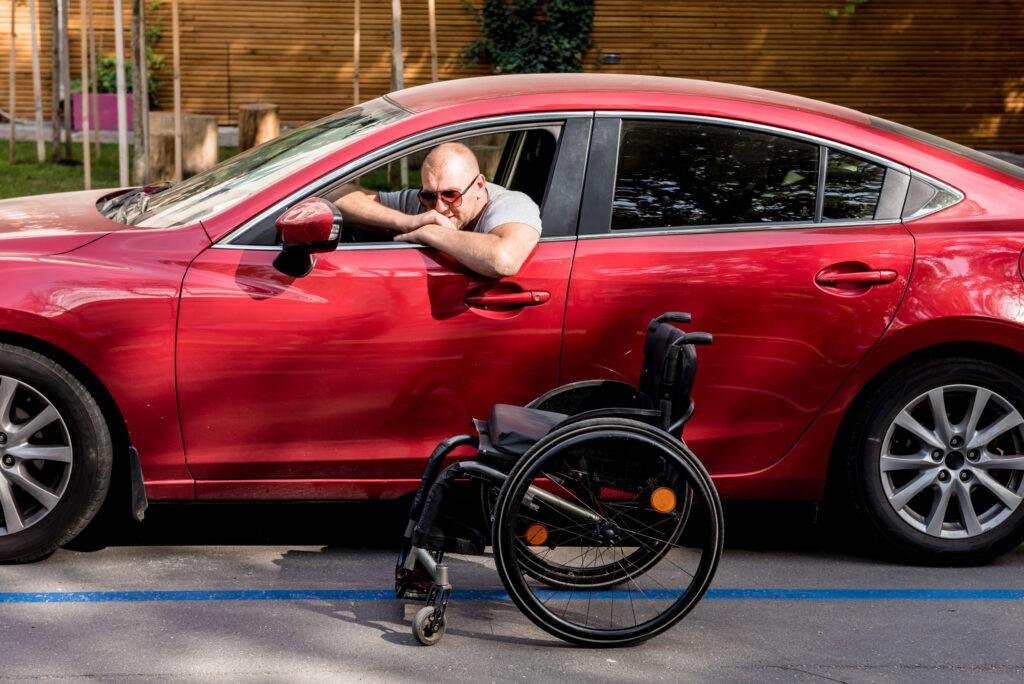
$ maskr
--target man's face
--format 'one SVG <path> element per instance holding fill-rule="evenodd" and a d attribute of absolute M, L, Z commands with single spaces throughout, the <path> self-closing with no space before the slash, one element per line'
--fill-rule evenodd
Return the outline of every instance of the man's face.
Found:
<path fill-rule="evenodd" d="M 424 191 L 438 193 L 437 199 L 426 208 L 435 210 L 452 220 L 456 227 L 461 230 L 479 216 L 486 203 L 485 181 L 482 175 L 458 163 L 424 166 L 421 171 L 421 184 Z M 458 199 L 448 203 L 440 194 L 446 191 L 461 193 L 461 203 Z"/>

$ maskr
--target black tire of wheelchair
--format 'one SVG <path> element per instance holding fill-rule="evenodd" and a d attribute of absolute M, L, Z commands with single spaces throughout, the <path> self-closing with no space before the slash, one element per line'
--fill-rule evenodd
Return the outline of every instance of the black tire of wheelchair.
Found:
<path fill-rule="evenodd" d="M 414 617 L 412 627 L 413 634 L 419 643 L 425 646 L 430 646 L 436 644 L 443 636 L 446 628 L 445 617 L 441 619 L 432 632 L 429 631 L 429 625 L 433 617 L 435 610 L 435 606 L 425 606 L 418 611 Z"/>
<path fill-rule="evenodd" d="M 550 634 L 573 644 L 590 647 L 629 646 L 643 642 L 667 630 L 688 614 L 705 594 L 714 576 L 723 548 L 723 515 L 721 502 L 709 475 L 695 455 L 677 439 L 644 423 L 627 419 L 601 418 L 576 423 L 551 433 L 538 442 L 517 462 L 502 487 L 497 504 L 492 533 L 495 563 L 499 576 L 511 599 L 534 624 Z M 658 616 L 640 625 L 625 629 L 601 630 L 571 624 L 552 615 L 529 589 L 515 564 L 517 557 L 511 494 L 521 487 L 524 476 L 532 470 L 534 464 L 545 457 L 562 442 L 585 433 L 616 430 L 629 435 L 642 435 L 657 442 L 667 452 L 672 454 L 696 487 L 700 496 L 707 504 L 709 539 L 693 580 L 694 586 Z"/>
<path fill-rule="evenodd" d="M 7 344 L 0 344 L 0 374 L 16 378 L 35 388 L 50 400 L 65 421 L 73 451 L 72 471 L 64 495 L 54 508 L 39 522 L 18 532 L 0 537 L 0 563 L 26 563 L 44 558 L 79 534 L 94 517 L 106 498 L 110 483 L 113 458 L 113 448 L 109 429 L 99 405 L 80 381 L 63 367 L 47 357 L 33 351 Z"/>
<path fill-rule="evenodd" d="M 624 564 L 637 574 L 642 574 L 662 559 L 671 547 L 667 545 L 657 551 L 641 547 L 623 558 L 603 566 L 567 570 L 561 565 L 548 562 L 537 556 L 525 552 L 527 548 L 520 538 L 515 542 L 524 552 L 519 555 L 524 571 L 535 579 L 555 589 L 595 589 L 616 587 L 629 579 L 629 572 L 623 569 Z M 678 525 L 668 542 L 675 543 L 682 536 L 691 517 L 693 498 L 693 489 L 687 486 L 682 502 Z M 497 495 L 494 486 L 487 482 L 480 482 L 480 496 L 485 518 L 493 523 Z"/>

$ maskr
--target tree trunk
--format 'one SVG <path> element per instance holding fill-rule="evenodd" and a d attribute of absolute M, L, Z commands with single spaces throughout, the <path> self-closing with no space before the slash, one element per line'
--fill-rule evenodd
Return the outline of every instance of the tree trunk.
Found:
<path fill-rule="evenodd" d="M 68 0 L 61 0 L 61 30 L 60 34 L 61 50 L 61 90 L 64 103 L 63 114 L 64 158 L 69 161 L 73 160 L 72 137 L 72 130 L 70 61 L 71 61 L 69 42 L 70 9 Z"/>
<path fill-rule="evenodd" d="M 12 0 L 10 18 L 10 48 L 9 55 L 10 59 L 9 72 L 9 91 L 10 101 L 9 105 L 10 127 L 9 156 L 9 163 L 13 165 L 16 160 L 16 35 L 15 31 L 16 19 L 16 3 Z"/>
<path fill-rule="evenodd" d="M 90 134 L 89 71 L 89 59 L 87 23 L 87 9 L 84 0 L 80 0 L 80 32 L 81 62 L 80 67 L 81 77 L 82 131 L 82 142 L 84 185 L 85 190 L 91 189 L 91 159 Z"/>
<path fill-rule="evenodd" d="M 183 179 L 182 129 L 181 77 L 180 68 L 179 16 L 178 0 L 172 0 L 172 32 L 173 54 L 173 88 L 174 110 L 174 171 L 173 180 L 178 181 Z"/>
<path fill-rule="evenodd" d="M 119 160 L 119 182 L 122 187 L 129 185 L 129 172 L 126 100 L 126 92 L 127 88 L 125 76 L 123 28 L 123 13 L 121 0 L 113 0 L 114 20 L 117 97 L 118 138 Z"/>
<path fill-rule="evenodd" d="M 145 41 L 143 23 L 142 7 L 145 0 L 132 0 L 131 37 L 131 71 L 132 81 L 131 90 L 134 96 L 132 144 L 133 148 L 133 181 L 137 184 L 144 185 L 149 182 L 147 171 L 147 142 L 145 134 L 145 109 L 142 105 L 147 96 L 147 88 L 143 78 L 144 72 L 140 63 L 140 55 L 143 54 Z"/>
<path fill-rule="evenodd" d="M 274 104 L 262 103 L 244 105 L 240 108 L 239 127 L 239 151 L 248 149 L 278 136 L 280 131 L 278 115 L 278 106 Z"/>

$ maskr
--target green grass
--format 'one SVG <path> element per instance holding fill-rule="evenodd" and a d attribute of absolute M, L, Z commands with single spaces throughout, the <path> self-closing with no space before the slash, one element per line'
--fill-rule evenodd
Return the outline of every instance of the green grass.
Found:
<path fill-rule="evenodd" d="M 46 143 L 47 161 L 41 164 L 37 162 L 35 141 L 20 141 L 16 143 L 16 161 L 14 165 L 9 164 L 8 140 L 0 140 L 0 198 L 7 198 L 50 193 L 80 190 L 84 189 L 84 168 L 82 164 L 82 146 L 78 143 L 73 145 L 75 163 L 55 164 L 49 161 L 50 143 Z M 92 188 L 108 188 L 119 187 L 118 147 L 115 143 L 102 144 L 99 156 L 92 154 Z M 219 159 L 224 160 L 237 153 L 237 148 L 220 148 Z"/>

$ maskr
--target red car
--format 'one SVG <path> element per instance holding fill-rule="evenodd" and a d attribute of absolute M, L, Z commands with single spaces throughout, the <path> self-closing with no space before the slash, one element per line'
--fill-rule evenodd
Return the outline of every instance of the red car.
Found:
<path fill-rule="evenodd" d="M 697 328 L 714 333 L 715 345 L 702 349 L 688 441 L 711 471 L 724 498 L 821 500 L 828 493 L 849 502 L 865 529 L 907 558 L 944 562 L 981 562 L 1016 545 L 1024 534 L 1024 277 L 1024 170 L 938 138 L 838 106 L 745 87 L 666 78 L 595 75 L 533 75 L 468 79 L 403 90 L 310 124 L 172 187 L 60 194 L 0 201 L 0 559 L 38 559 L 79 532 L 106 498 L 110 481 L 128 481 L 136 512 L 149 500 L 271 500 L 393 498 L 413 491 L 431 447 L 498 403 L 524 403 L 561 383 L 596 377 L 637 381 L 646 321 L 667 310 L 690 311 Z M 517 276 L 494 281 L 469 272 L 444 255 L 418 245 L 384 242 L 346 224 L 337 250 L 302 244 L 313 266 L 307 275 L 288 275 L 274 266 L 282 247 L 276 219 L 306 197 L 334 197 L 343 182 L 384 189 L 417 184 L 419 163 L 428 147 L 457 138 L 475 149 L 488 179 L 530 195 L 542 206 L 543 238 Z"/>

